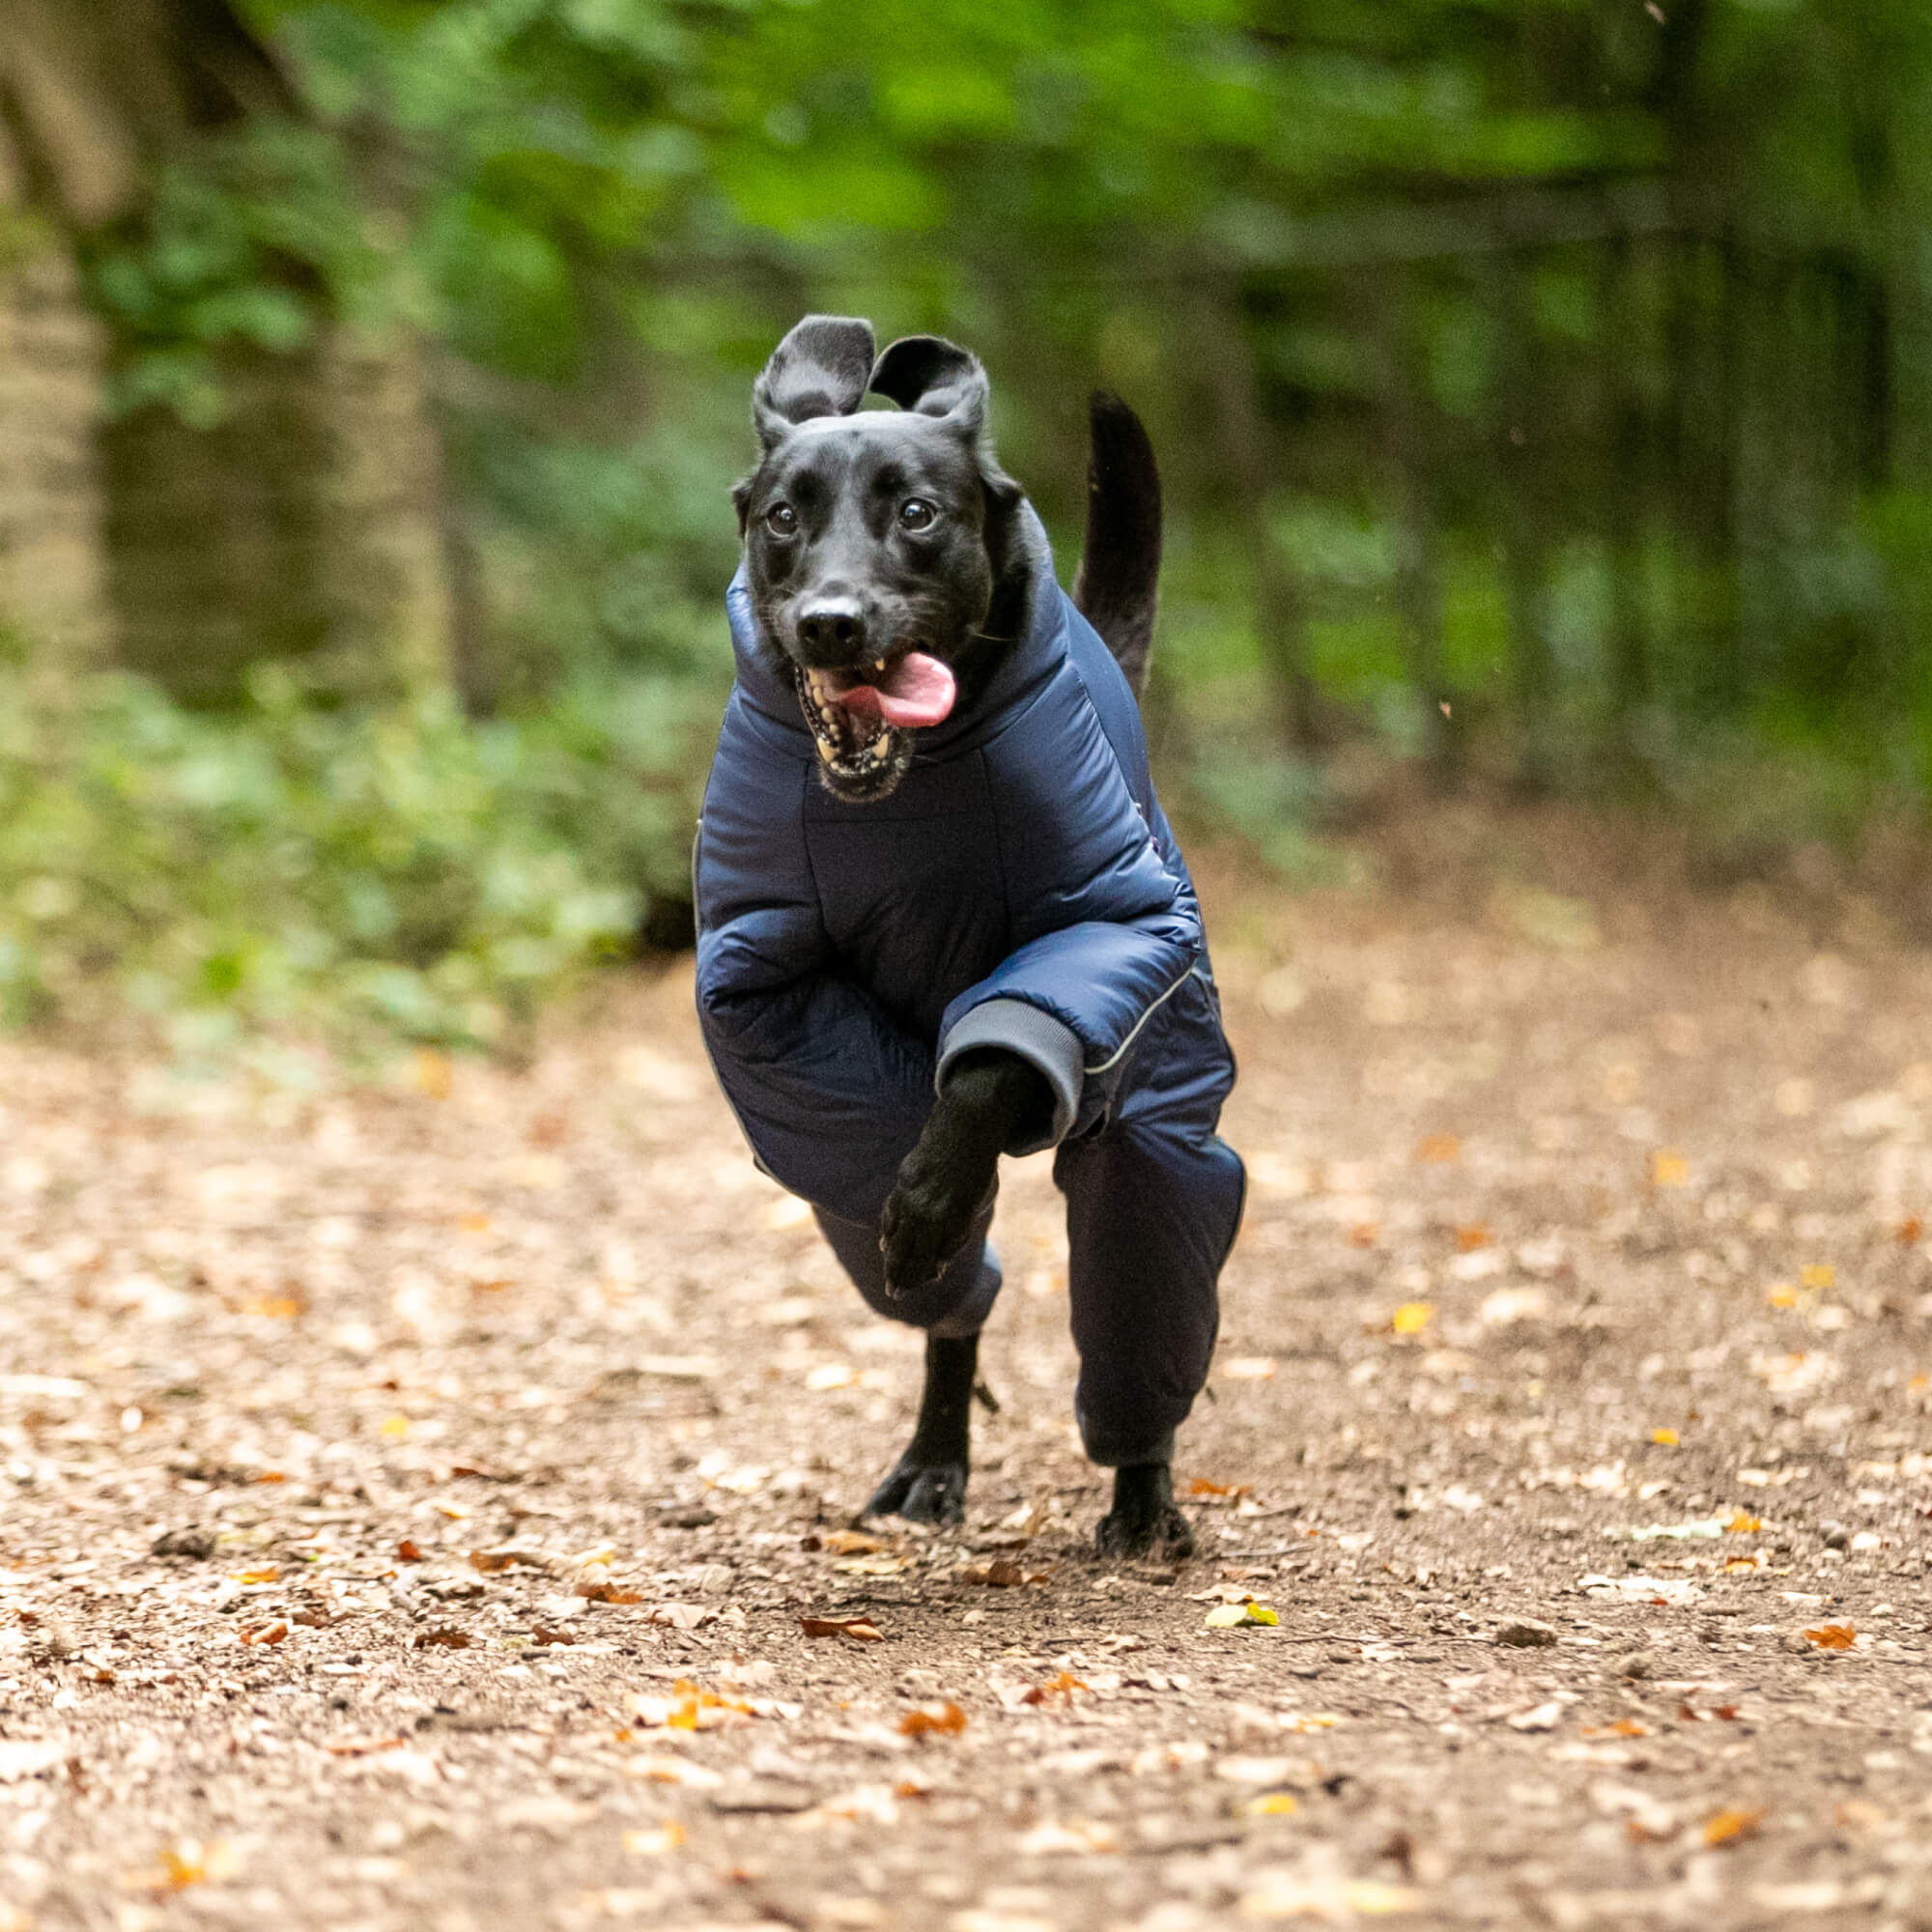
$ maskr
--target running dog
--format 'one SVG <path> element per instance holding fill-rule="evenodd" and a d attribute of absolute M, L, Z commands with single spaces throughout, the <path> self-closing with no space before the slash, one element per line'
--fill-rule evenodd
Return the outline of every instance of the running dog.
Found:
<path fill-rule="evenodd" d="M 1002 1283 L 988 1236 L 1000 1156 L 1055 1148 L 1054 1177 L 1067 1203 L 1071 1322 L 1080 1359 L 1075 1411 L 1088 1455 L 1116 1471 L 1112 1506 L 1095 1532 L 1101 1554 L 1179 1560 L 1194 1547 L 1170 1478 L 1174 1436 L 1205 1380 L 1217 1328 L 1217 1279 L 1240 1221 L 1244 1171 L 1214 1129 L 1234 1077 L 1192 881 L 1153 791 L 1136 696 L 1151 642 L 1161 529 L 1158 471 L 1142 424 L 1117 398 L 1094 398 L 1086 550 L 1071 598 L 1057 583 L 1042 525 L 990 448 L 987 375 L 969 352 L 930 335 L 900 339 L 876 357 L 867 322 L 813 315 L 783 338 L 753 388 L 760 462 L 734 493 L 745 556 L 725 598 L 738 669 L 704 801 L 694 866 L 699 928 L 696 998 L 708 1052 L 760 1167 L 811 1205 L 824 1236 L 872 1309 L 926 1332 L 925 1385 L 913 1439 L 866 1510 L 937 1523 L 962 1519 L 979 1334 Z M 868 389 L 900 407 L 860 412 Z"/>

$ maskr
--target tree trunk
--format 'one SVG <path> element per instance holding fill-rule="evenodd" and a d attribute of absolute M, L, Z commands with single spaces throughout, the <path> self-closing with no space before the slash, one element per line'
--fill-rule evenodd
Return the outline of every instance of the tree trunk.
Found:
<path fill-rule="evenodd" d="M 204 430 L 156 407 L 115 422 L 102 422 L 102 360 L 96 327 L 92 359 L 70 346 L 69 404 L 53 469 L 76 478 L 98 476 L 98 499 L 86 515 L 71 509 L 67 526 L 88 528 L 92 574 L 112 611 L 74 626 L 97 637 L 112 630 L 122 658 L 192 701 L 225 701 L 260 658 L 305 656 L 318 682 L 351 696 L 448 677 L 450 603 L 438 511 L 434 435 L 414 348 L 405 335 L 378 344 L 332 324 L 315 290 L 301 291 L 319 314 L 317 338 L 295 355 L 234 348 L 216 357 L 229 408 L 222 423 Z M 298 102 L 273 57 L 225 0 L 7 0 L 0 17 L 0 124 L 11 138 L 21 200 L 57 245 L 60 268 L 38 270 L 44 287 L 74 287 L 74 250 L 104 234 L 139 237 L 149 171 L 194 156 L 198 143 L 255 118 L 296 115 Z M 0 287 L 0 399 L 32 379 L 32 359 Z M 0 609 L 36 631 L 47 628 L 40 613 L 0 582 Z"/>
<path fill-rule="evenodd" d="M 1555 692 L 1555 665 L 1549 631 L 1549 542 L 1543 504 L 1546 483 L 1543 448 L 1545 413 L 1539 394 L 1537 359 L 1525 280 L 1527 269 L 1506 253 L 1492 259 L 1490 299 L 1495 354 L 1492 411 L 1492 447 L 1501 511 L 1504 586 L 1510 635 L 1511 687 L 1517 737 L 1517 784 L 1533 794 L 1548 790 L 1553 779 L 1552 708 Z"/>
<path fill-rule="evenodd" d="M 1397 595 L 1408 679 L 1417 704 L 1421 742 L 1435 782 L 1443 786 L 1453 781 L 1460 756 L 1460 740 L 1443 668 L 1439 525 L 1427 427 L 1406 343 L 1408 287 L 1406 271 L 1391 270 L 1392 286 L 1377 287 L 1358 277 L 1350 290 L 1350 306 L 1363 340 L 1385 455 L 1394 488 L 1398 523 Z"/>
<path fill-rule="evenodd" d="M 1233 486 L 1250 571 L 1256 632 L 1284 742 L 1295 753 L 1310 753 L 1319 748 L 1321 735 L 1314 681 L 1308 665 L 1306 602 L 1293 565 L 1283 552 L 1272 527 L 1275 482 L 1252 347 L 1245 322 L 1230 293 L 1222 293 L 1202 303 L 1200 341 L 1213 389 L 1228 482 Z"/>
<path fill-rule="evenodd" d="M 1627 759 L 1635 750 L 1636 721 L 1651 696 L 1643 586 L 1643 513 L 1647 487 L 1644 415 L 1634 371 L 1641 369 L 1646 345 L 1640 340 L 1636 295 L 1637 265 L 1630 239 L 1619 236 L 1601 253 L 1598 297 L 1600 430 L 1605 457 L 1602 531 L 1609 585 L 1608 693 L 1615 745 Z"/>

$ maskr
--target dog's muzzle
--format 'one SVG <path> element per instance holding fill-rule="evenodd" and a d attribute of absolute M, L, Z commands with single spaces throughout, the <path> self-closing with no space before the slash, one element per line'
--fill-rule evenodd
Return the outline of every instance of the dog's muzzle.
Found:
<path fill-rule="evenodd" d="M 911 760 L 914 731 L 943 722 L 952 710 L 957 692 L 951 668 L 923 652 L 904 651 L 859 668 L 827 668 L 792 666 L 802 711 L 815 742 L 825 783 L 836 795 L 857 800 L 882 797 L 895 786 Z"/>

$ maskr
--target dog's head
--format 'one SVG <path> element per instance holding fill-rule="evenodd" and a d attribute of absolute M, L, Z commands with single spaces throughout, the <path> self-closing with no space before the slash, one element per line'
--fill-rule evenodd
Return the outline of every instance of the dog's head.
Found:
<path fill-rule="evenodd" d="M 753 386 L 753 412 L 762 450 L 760 466 L 734 490 L 759 641 L 788 669 L 817 748 L 821 779 L 836 795 L 853 801 L 878 800 L 894 789 L 912 759 L 917 731 L 942 724 L 958 698 L 953 668 L 980 637 L 1008 556 L 1020 490 L 997 466 L 984 440 L 988 384 L 978 358 L 949 342 L 927 336 L 903 338 L 873 360 L 873 333 L 863 320 L 815 316 L 799 323 L 781 342 Z M 900 412 L 855 412 L 868 388 L 900 404 Z"/>

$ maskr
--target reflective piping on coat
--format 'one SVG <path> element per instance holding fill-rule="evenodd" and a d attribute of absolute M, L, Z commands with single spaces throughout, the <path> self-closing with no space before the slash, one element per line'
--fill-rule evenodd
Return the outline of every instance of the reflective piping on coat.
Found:
<path fill-rule="evenodd" d="M 1146 1010 L 1113 1055 L 1101 1063 L 1086 1065 L 1082 1070 L 1088 1077 L 1107 1072 L 1123 1057 L 1151 1017 L 1194 973 L 1194 967 L 1191 963 L 1177 979 Z"/>

